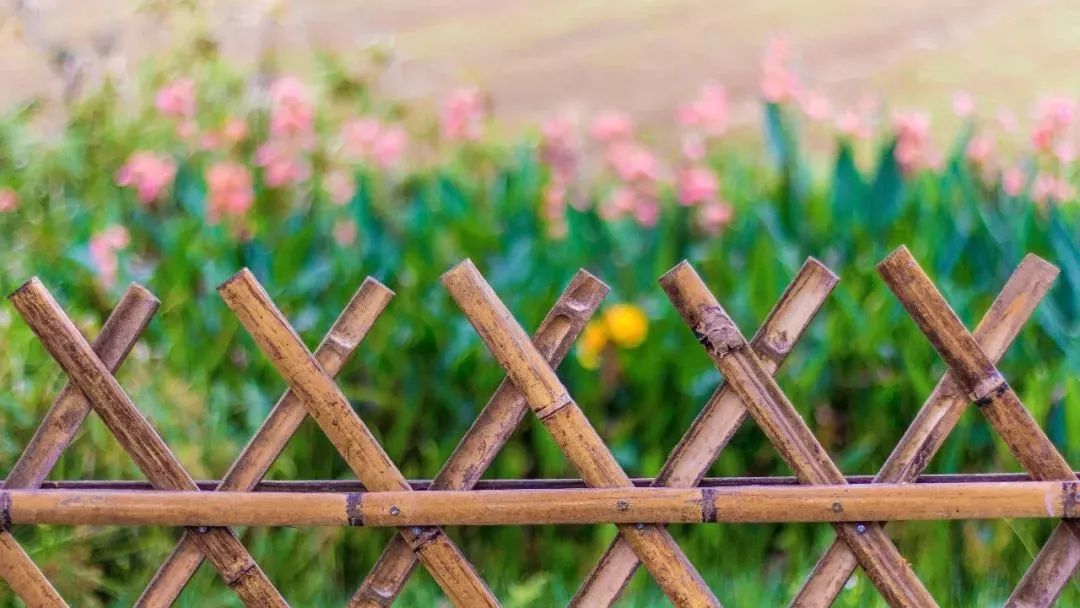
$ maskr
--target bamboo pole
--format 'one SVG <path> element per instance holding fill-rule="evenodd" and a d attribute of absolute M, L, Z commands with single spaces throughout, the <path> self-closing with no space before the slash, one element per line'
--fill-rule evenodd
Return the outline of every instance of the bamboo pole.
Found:
<path fill-rule="evenodd" d="M 438 490 L 468 490 L 473 488 L 530 409 L 524 397 L 509 379 L 504 379 L 427 489 Z M 579 270 L 541 323 L 532 342 L 553 368 L 560 364 L 608 291 L 608 286 L 585 270 Z M 399 594 L 415 567 L 416 555 L 400 536 L 394 536 L 349 603 L 350 608 L 389 606 Z"/>
<path fill-rule="evenodd" d="M 742 399 L 751 415 L 801 481 L 807 484 L 839 484 L 844 482 L 844 477 L 760 361 L 736 326 L 690 265 L 684 261 L 662 277 L 660 283 L 672 302 L 730 385 Z M 833 527 L 856 555 L 860 564 L 885 600 L 892 606 L 935 606 L 934 600 L 878 523 L 837 524 Z"/>
<path fill-rule="evenodd" d="M 32 438 L 0 487 L 8 489 L 34 489 L 40 486 L 55 465 L 61 454 L 70 444 L 91 409 L 90 405 L 78 390 L 68 382 L 64 387 L 42 420 Z M 125 358 L 157 310 L 160 303 L 150 292 L 140 285 L 132 283 L 106 321 L 93 344 L 93 349 L 103 360 L 110 372 L 114 372 Z M 18 544 L 9 531 L 0 527 L 0 575 L 26 605 L 46 607 L 67 606 L 61 596 Z"/>
<path fill-rule="evenodd" d="M 263 480 L 250 491 L 257 492 L 298 493 L 340 493 L 369 491 L 360 480 Z M 478 481 L 471 489 L 480 490 L 575 489 L 590 487 L 580 478 L 543 478 L 539 479 L 491 479 Z M 1027 473 L 1000 473 L 931 474 L 921 475 L 906 483 L 929 484 L 946 487 L 950 484 L 977 482 L 1011 482 L 1034 481 Z M 101 490 L 154 491 L 153 485 L 145 481 L 131 480 L 57 480 L 43 482 L 39 489 L 46 490 Z M 792 476 L 750 476 L 746 477 L 704 477 L 695 487 L 707 488 L 714 487 L 779 486 L 799 485 L 798 479 Z M 846 483 L 856 485 L 875 483 L 876 475 L 846 475 Z M 412 490 L 423 491 L 432 489 L 433 481 L 428 479 L 412 479 L 407 481 Z M 214 491 L 220 486 L 221 480 L 197 480 L 196 485 L 203 491 Z M 656 485 L 657 478 L 647 477 L 631 478 L 634 487 L 651 487 Z"/>
<path fill-rule="evenodd" d="M 263 477 L 307 415 L 307 411 L 300 399 L 291 390 L 287 390 L 277 402 L 264 422 L 232 465 L 221 482 L 213 489 L 224 492 L 250 492 Z M 336 376 L 360 344 L 394 295 L 392 291 L 371 277 L 367 277 L 342 311 L 316 350 L 315 357 L 331 376 Z M 195 538 L 186 531 L 180 542 L 159 569 L 136 603 L 136 606 L 171 606 L 204 560 L 203 555 Z"/>
<path fill-rule="evenodd" d="M 197 486 L 104 364 L 36 276 L 9 296 L 16 308 L 53 357 L 60 365 L 139 468 L 158 489 L 198 491 Z M 288 606 L 285 601 L 236 537 L 227 529 L 211 528 L 197 534 L 203 549 L 230 587 L 248 606 Z"/>
<path fill-rule="evenodd" d="M 696 486 L 747 416 L 742 400 L 725 383 L 721 383 L 710 397 L 696 419 L 670 454 L 653 485 L 660 487 L 691 487 Z M 837 277 L 816 259 L 809 258 L 800 269 L 750 343 L 771 375 L 775 374 L 804 332 L 837 282 Z M 617 536 L 580 588 L 571 602 L 571 606 L 610 606 L 618 599 L 640 564 L 631 547 L 621 536 Z"/>
<path fill-rule="evenodd" d="M 219 294 L 235 314 L 273 365 L 284 378 L 357 477 L 372 489 L 380 491 L 411 491 L 404 478 L 363 422 L 352 409 L 347 399 L 315 358 L 309 352 L 265 291 L 248 269 L 243 269 L 218 288 Z M 399 530 L 448 597 L 458 606 L 498 606 L 498 602 L 479 575 L 452 541 L 438 528 L 405 527 Z"/>
<path fill-rule="evenodd" d="M 557 444 L 585 481 L 592 487 L 622 488 L 633 487 L 631 482 L 543 356 L 533 345 L 527 335 L 469 259 L 465 260 L 442 276 L 443 283 L 493 355 L 525 397 L 528 404 L 551 434 Z M 677 606 L 719 606 L 719 602 L 664 527 L 639 523 L 621 525 L 619 529 L 670 600 Z"/>
<path fill-rule="evenodd" d="M 1078 513 L 1076 482 L 1026 481 L 1022 482 L 964 482 L 947 486 L 900 484 L 753 486 L 710 488 L 589 488 L 538 490 L 404 491 L 345 493 L 218 492 L 82 490 L 2 490 L 0 496 L 6 515 L 15 524 L 169 526 L 362 526 L 377 527 L 428 526 L 555 525 L 706 523 L 792 523 L 1072 517 Z"/>
<path fill-rule="evenodd" d="M 878 265 L 878 271 L 947 365 L 960 386 L 976 404 L 1027 472 L 1037 479 L 1075 482 L 1077 477 L 987 355 L 980 347 L 906 248 L 901 246 Z M 1048 580 L 1061 580 L 1059 574 L 1069 568 L 1062 563 L 1075 563 L 1076 556 L 1080 551 L 1080 520 L 1064 520 L 1055 534 L 1064 535 L 1066 526 L 1073 537 L 1056 538 L 1050 545 L 1052 553 L 1041 553 L 1008 600 L 1010 605 L 1050 605 L 1061 592 L 1061 587 L 1048 584 Z"/>
<path fill-rule="evenodd" d="M 950 373 L 946 371 L 912 423 L 875 478 L 874 483 L 899 483 L 915 481 L 950 433 L 969 402 Z M 1037 256 L 1029 255 L 1023 259 L 1004 286 L 975 330 L 974 337 L 994 363 L 1000 359 L 1054 282 L 1059 270 Z M 791 604 L 803 608 L 822 608 L 832 605 L 857 566 L 854 556 L 844 543 L 836 540 L 818 562 Z"/>

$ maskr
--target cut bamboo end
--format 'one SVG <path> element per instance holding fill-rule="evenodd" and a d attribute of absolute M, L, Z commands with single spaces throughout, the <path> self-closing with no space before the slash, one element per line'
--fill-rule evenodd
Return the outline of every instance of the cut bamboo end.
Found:
<path fill-rule="evenodd" d="M 1046 280 L 1053 281 L 1060 273 L 1060 268 L 1052 263 L 1033 253 L 1028 253 L 1023 258 L 1020 264 L 1021 267 L 1030 267 L 1036 272 L 1045 276 Z"/>
<path fill-rule="evenodd" d="M 815 275 L 822 277 L 822 281 L 831 288 L 835 286 L 840 280 L 839 275 L 835 274 L 831 269 L 818 259 L 812 256 L 808 256 L 800 272 L 804 269 L 811 272 Z"/>
<path fill-rule="evenodd" d="M 132 282 L 129 286 L 125 293 L 125 298 L 130 297 L 142 302 L 151 303 L 156 307 L 160 306 L 160 300 L 156 295 L 143 285 L 137 282 Z"/>
<path fill-rule="evenodd" d="M 35 290 L 43 286 L 40 280 L 37 276 L 32 276 L 7 296 L 9 300 L 13 300 L 21 295 Z"/>

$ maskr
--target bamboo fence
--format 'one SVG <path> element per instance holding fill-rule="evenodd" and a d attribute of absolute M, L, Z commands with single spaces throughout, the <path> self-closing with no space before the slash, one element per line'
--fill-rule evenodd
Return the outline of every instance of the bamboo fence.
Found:
<path fill-rule="evenodd" d="M 140 607 L 172 606 L 205 557 L 245 606 L 288 605 L 231 529 L 236 526 L 388 526 L 398 531 L 348 604 L 354 607 L 391 605 L 418 564 L 425 568 L 456 606 L 499 606 L 498 599 L 442 526 L 616 524 L 619 534 L 574 595 L 572 606 L 609 606 L 616 602 L 639 565 L 643 565 L 675 606 L 719 606 L 721 602 L 666 529 L 668 523 L 755 522 L 828 522 L 837 535 L 791 602 L 793 606 L 830 606 L 858 566 L 891 606 L 936 606 L 935 601 L 884 530 L 888 521 L 1005 518 L 1054 518 L 1062 521 L 1007 601 L 1010 606 L 1051 606 L 1080 564 L 1080 501 L 1076 476 L 995 366 L 1051 286 L 1058 270 L 1033 254 L 1022 261 L 973 332 L 967 330 L 905 247 L 900 247 L 877 266 L 879 273 L 949 368 L 876 476 L 843 476 L 773 378 L 837 283 L 837 277 L 817 260 L 807 260 L 755 335 L 748 341 L 692 267 L 685 261 L 660 278 L 660 286 L 724 378 L 655 478 L 631 478 L 624 472 L 555 372 L 609 289 L 585 270 L 574 276 L 531 339 L 468 259 L 444 274 L 443 284 L 507 375 L 438 474 L 431 480 L 406 480 L 333 381 L 394 295 L 374 278 L 365 280 L 314 352 L 310 352 L 252 274 L 244 269 L 220 286 L 218 292 L 289 387 L 222 480 L 194 481 L 113 376 L 157 310 L 157 298 L 138 284 L 129 288 L 92 343 L 87 341 L 40 281 L 32 278 L 10 296 L 13 305 L 70 379 L 0 487 L 0 576 L 28 606 L 68 605 L 10 533 L 14 525 L 182 526 L 182 538 L 136 602 Z M 968 404 L 973 402 L 1027 474 L 922 475 Z M 146 481 L 46 481 L 47 476 L 93 410 L 146 477 Z M 480 480 L 513 431 L 532 411 L 579 474 L 581 479 Z M 263 481 L 263 477 L 307 416 L 319 426 L 355 474 L 356 481 Z M 752 419 L 795 473 L 794 477 L 704 478 L 705 473 L 746 419 Z"/>

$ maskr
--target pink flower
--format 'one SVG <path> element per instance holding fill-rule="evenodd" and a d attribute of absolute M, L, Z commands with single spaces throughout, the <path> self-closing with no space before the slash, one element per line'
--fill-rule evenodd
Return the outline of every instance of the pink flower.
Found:
<path fill-rule="evenodd" d="M 678 178 L 678 200 L 681 205 L 686 206 L 708 203 L 715 200 L 718 194 L 719 184 L 717 177 L 712 171 L 705 167 L 699 166 L 691 166 L 680 171 Z"/>
<path fill-rule="evenodd" d="M 343 169 L 336 169 L 329 172 L 326 176 L 323 183 L 323 187 L 332 202 L 337 205 L 344 205 L 350 202 L 355 194 L 356 190 L 356 182 L 351 172 Z"/>
<path fill-rule="evenodd" d="M 975 111 L 975 103 L 973 98 L 967 91 L 958 91 L 953 94 L 952 101 L 952 108 L 954 113 L 958 118 L 965 119 L 971 117 Z"/>
<path fill-rule="evenodd" d="M 440 130 L 443 137 L 448 140 L 458 140 L 471 141 L 479 139 L 483 135 L 486 112 L 483 98 L 479 90 L 475 88 L 462 88 L 453 92 L 445 99 L 440 116 Z"/>
<path fill-rule="evenodd" d="M 335 223 L 332 233 L 335 240 L 340 246 L 345 247 L 349 246 L 355 243 L 358 232 L 357 224 L 352 219 L 343 219 Z"/>
<path fill-rule="evenodd" d="M 1072 199 L 1075 193 L 1071 185 L 1064 180 L 1047 173 L 1041 173 L 1037 175 L 1032 188 L 1032 199 L 1037 202 L 1042 204 L 1051 203 L 1059 203 Z"/>
<path fill-rule="evenodd" d="M 300 153 L 286 145 L 273 141 L 261 145 L 256 152 L 255 164 L 264 169 L 264 183 L 271 188 L 300 184 L 310 176 L 310 168 L 307 162 Z"/>
<path fill-rule="evenodd" d="M 1033 145 L 1038 152 L 1051 152 L 1054 145 L 1075 123 L 1077 110 L 1077 104 L 1074 99 L 1062 96 L 1041 99 L 1035 108 L 1035 124 L 1031 136 Z"/>
<path fill-rule="evenodd" d="M 189 119 L 195 115 L 197 102 L 195 82 L 190 78 L 185 77 L 173 81 L 158 90 L 155 97 L 155 106 L 162 115 L 172 118 Z"/>
<path fill-rule="evenodd" d="M 7 187 L 0 188 L 0 213 L 10 213 L 18 209 L 20 202 L 18 194 L 12 189 Z"/>
<path fill-rule="evenodd" d="M 611 220 L 616 219 L 632 212 L 637 207 L 637 196 L 634 190 L 631 188 L 623 186 L 615 189 L 601 207 L 600 211 L 601 215 L 604 219 Z"/>
<path fill-rule="evenodd" d="M 873 130 L 869 121 L 860 113 L 850 108 L 839 113 L 836 118 L 835 123 L 836 128 L 840 135 L 846 138 L 861 140 L 869 140 L 873 135 Z"/>
<path fill-rule="evenodd" d="M 140 151 L 132 154 L 124 165 L 118 170 L 115 178 L 118 186 L 125 187 L 131 187 L 135 189 L 137 198 L 142 204 L 149 204 L 155 201 L 167 187 L 173 183 L 177 169 L 175 162 L 167 156 L 145 151 Z"/>
<path fill-rule="evenodd" d="M 549 236 L 553 238 L 562 238 L 566 236 L 568 229 L 565 219 L 565 214 L 567 195 L 566 183 L 559 179 L 554 179 L 545 186 L 542 193 L 543 211 Z"/>
<path fill-rule="evenodd" d="M 930 124 L 928 116 L 921 112 L 912 111 L 897 113 L 894 122 L 897 134 L 897 140 L 895 152 L 896 159 L 905 173 L 909 174 L 919 169 L 934 165 L 937 161 L 937 156 L 931 147 L 930 136 Z"/>
<path fill-rule="evenodd" d="M 551 171 L 553 175 L 562 181 L 570 181 L 577 172 L 580 154 L 580 145 L 576 122 L 573 117 L 566 114 L 561 114 L 545 120 L 541 126 L 541 133 L 540 156 L 542 161 Z"/>
<path fill-rule="evenodd" d="M 703 138 L 696 134 L 685 134 L 681 140 L 681 150 L 684 158 L 692 162 L 698 162 L 704 159 L 707 153 L 707 149 Z"/>
<path fill-rule="evenodd" d="M 703 228 L 711 234 L 716 234 L 729 224 L 733 218 L 734 212 L 731 206 L 725 202 L 717 201 L 712 201 L 699 207 L 699 221 Z"/>
<path fill-rule="evenodd" d="M 214 164 L 207 171 L 206 178 L 208 189 L 208 220 L 212 223 L 216 223 L 223 217 L 231 216 L 235 217 L 244 215 L 251 207 L 254 201 L 254 193 L 251 174 L 244 166 L 237 163 L 225 161 Z"/>
<path fill-rule="evenodd" d="M 633 211 L 634 218 L 642 226 L 647 228 L 654 227 L 658 221 L 660 213 L 659 202 L 653 197 L 639 197 L 636 206 Z"/>
<path fill-rule="evenodd" d="M 703 87 L 697 99 L 680 107 L 678 113 L 679 122 L 684 126 L 698 129 L 710 137 L 720 137 L 727 131 L 730 121 L 730 110 L 725 89 L 721 85 L 710 83 Z"/>
<path fill-rule="evenodd" d="M 127 246 L 129 242 L 129 233 L 123 226 L 112 225 L 91 238 L 88 248 L 91 262 L 96 270 L 100 281 L 105 288 L 111 288 L 116 282 L 118 267 L 118 261 L 117 252 Z"/>
<path fill-rule="evenodd" d="M 631 118 L 624 112 L 609 110 L 598 115 L 593 121 L 590 128 L 590 136 L 600 144 L 609 144 L 630 139 L 635 131 Z"/>
<path fill-rule="evenodd" d="M 198 134 L 198 125 L 194 120 L 186 119 L 177 123 L 175 129 L 177 136 L 186 141 L 191 142 L 195 139 Z"/>
<path fill-rule="evenodd" d="M 650 150 L 635 142 L 615 144 L 608 151 L 607 162 L 623 181 L 630 182 L 653 182 L 659 177 L 660 168 L 658 159 Z"/>
<path fill-rule="evenodd" d="M 1022 193 L 1026 183 L 1026 175 L 1022 169 L 1014 167 L 1005 171 L 1002 177 L 1002 187 L 1004 192 L 1008 195 L 1014 197 L 1018 196 Z"/>
<path fill-rule="evenodd" d="M 993 140 L 987 135 L 980 133 L 971 138 L 966 147 L 965 153 L 968 160 L 976 166 L 985 167 L 989 166 L 995 150 Z"/>
<path fill-rule="evenodd" d="M 248 131 L 247 123 L 241 118 L 234 117 L 227 120 L 222 129 L 221 136 L 224 142 L 229 145 L 235 145 L 241 142 L 246 138 Z"/>
<path fill-rule="evenodd" d="M 813 121 L 821 122 L 829 119 L 832 113 L 832 105 L 828 98 L 822 93 L 815 91 L 805 91 L 799 97 L 800 108 L 806 117 Z"/>
<path fill-rule="evenodd" d="M 307 143 L 313 134 L 315 110 L 308 87 L 297 78 L 286 76 L 277 79 L 270 87 L 269 94 L 271 104 L 270 111 L 270 133 L 275 137 L 288 138 Z"/>
<path fill-rule="evenodd" d="M 381 131 L 379 137 L 375 140 L 372 150 L 372 158 L 376 166 L 383 169 L 387 169 L 399 164 L 408 146 L 408 134 L 401 125 L 386 125 Z"/>
<path fill-rule="evenodd" d="M 802 87 L 801 82 L 791 69 L 790 65 L 791 57 L 790 46 L 786 38 L 779 36 L 772 36 L 768 43 L 762 61 L 762 75 L 760 87 L 763 98 L 768 102 L 778 104 L 788 102 L 798 97 Z"/>
<path fill-rule="evenodd" d="M 342 151 L 347 159 L 358 162 L 369 162 L 382 169 L 388 169 L 398 164 L 403 156 L 408 145 L 408 134 L 402 126 L 385 124 L 375 118 L 361 118 L 347 122 L 342 128 Z"/>
<path fill-rule="evenodd" d="M 1054 146 L 1054 155 L 1062 164 L 1067 165 L 1072 164 L 1077 158 L 1077 151 L 1075 143 L 1072 141 L 1063 141 Z"/>

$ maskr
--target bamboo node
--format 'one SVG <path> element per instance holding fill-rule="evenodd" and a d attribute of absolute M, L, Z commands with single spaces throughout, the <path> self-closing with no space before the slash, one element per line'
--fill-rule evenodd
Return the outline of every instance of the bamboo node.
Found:
<path fill-rule="evenodd" d="M 1078 482 L 1074 481 L 1068 481 L 1062 483 L 1062 501 L 1063 503 L 1062 516 L 1066 518 L 1076 517 L 1079 513 L 1077 507 L 1080 502 L 1080 494 L 1078 494 Z"/>
<path fill-rule="evenodd" d="M 253 573 L 258 571 L 258 566 L 254 561 L 248 560 L 236 573 L 226 579 L 227 587 L 234 588 L 244 581 L 243 580 Z"/>
<path fill-rule="evenodd" d="M 701 503 L 702 519 L 703 523 L 715 523 L 718 519 L 715 499 L 717 492 L 716 488 L 708 487 L 701 490 L 702 496 Z"/>
<path fill-rule="evenodd" d="M 969 399 L 978 406 L 983 406 L 988 404 L 1001 395 L 1008 389 L 1008 385 L 1004 377 L 996 370 L 979 381 L 968 394 Z"/>
<path fill-rule="evenodd" d="M 544 421 L 554 415 L 562 409 L 574 402 L 568 392 L 564 392 L 548 404 L 535 412 L 541 421 Z"/>
<path fill-rule="evenodd" d="M 698 340 L 712 357 L 716 359 L 722 359 L 731 352 L 747 345 L 746 341 L 728 315 L 718 306 L 703 305 L 700 310 L 698 323 L 693 327 L 693 331 Z"/>
<path fill-rule="evenodd" d="M 9 530 L 12 524 L 11 513 L 11 498 L 9 492 L 0 492 L 0 530 Z"/>
<path fill-rule="evenodd" d="M 363 517 L 361 505 L 362 495 L 356 492 L 349 492 L 346 497 L 346 516 L 349 526 L 363 526 Z"/>

